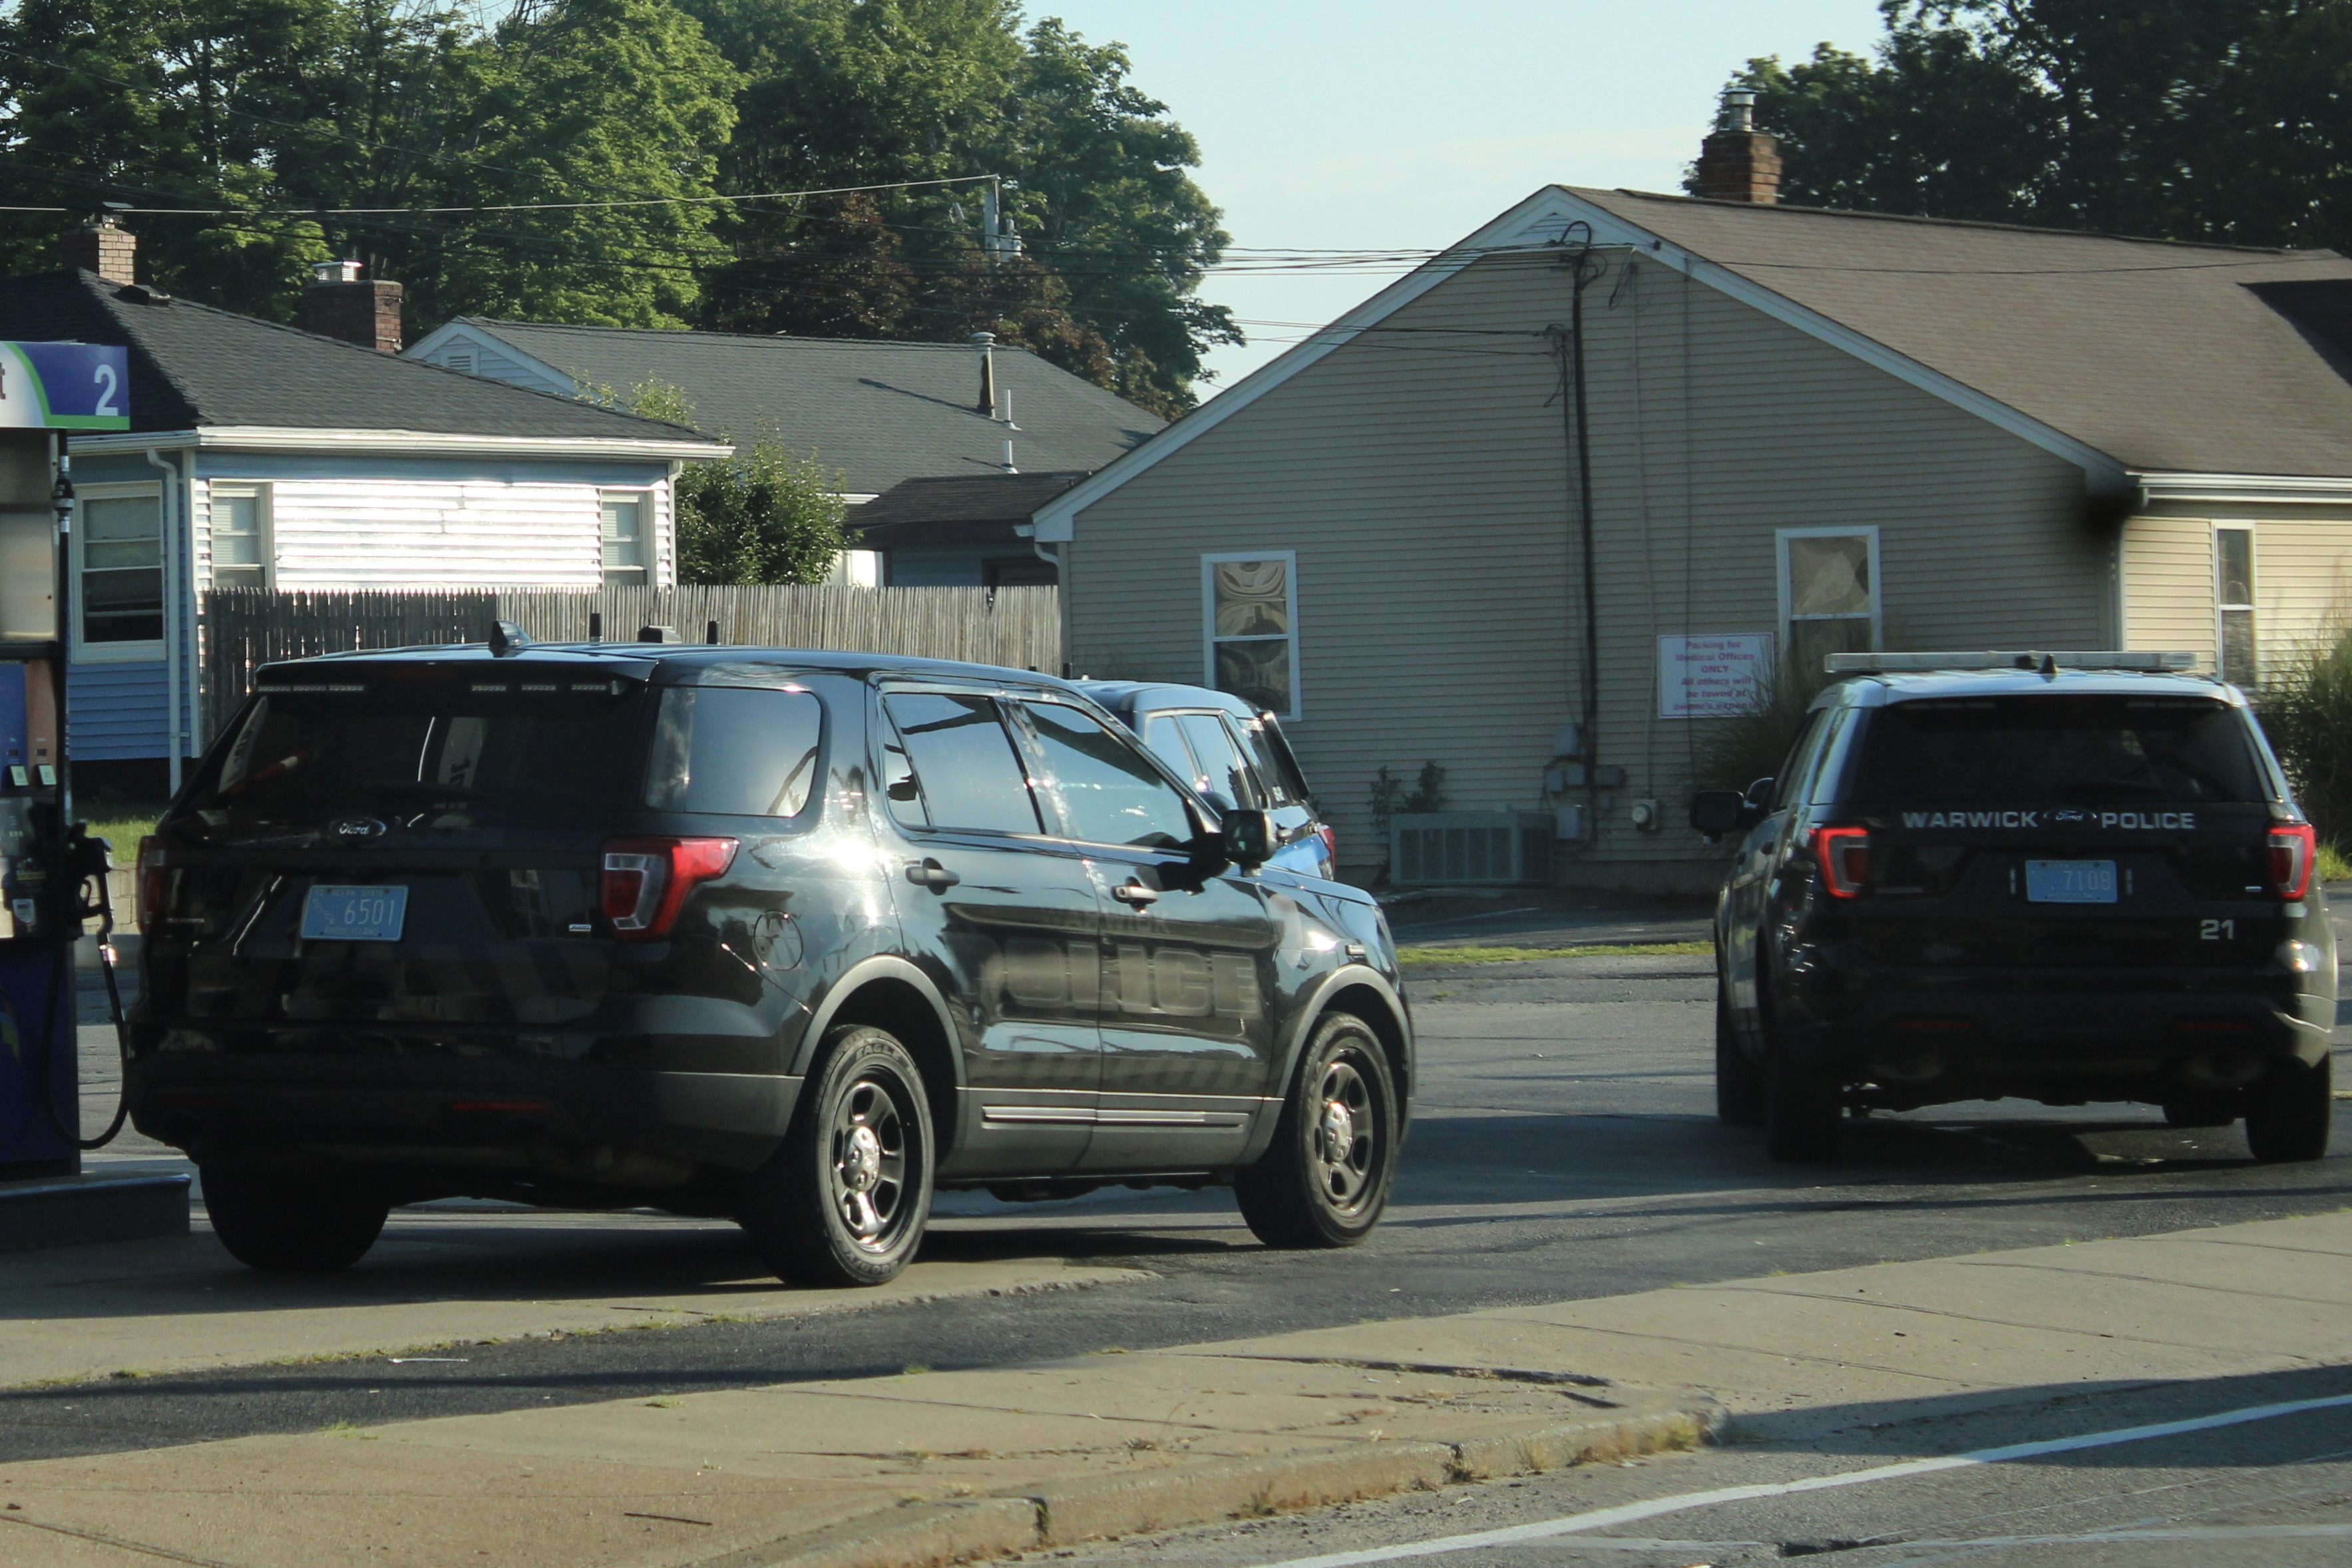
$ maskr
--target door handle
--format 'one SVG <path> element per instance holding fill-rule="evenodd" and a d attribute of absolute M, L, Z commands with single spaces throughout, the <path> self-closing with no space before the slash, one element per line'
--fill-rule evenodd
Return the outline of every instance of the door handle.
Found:
<path fill-rule="evenodd" d="M 1160 896 L 1159 890 L 1149 887 L 1138 880 L 1133 880 L 1113 889 L 1112 895 L 1117 900 L 1133 907 L 1140 908 L 1156 901 Z"/>
<path fill-rule="evenodd" d="M 945 868 L 935 858 L 928 858 L 919 863 L 907 863 L 904 875 L 911 882 L 938 892 L 959 884 L 961 879 L 959 874 Z"/>

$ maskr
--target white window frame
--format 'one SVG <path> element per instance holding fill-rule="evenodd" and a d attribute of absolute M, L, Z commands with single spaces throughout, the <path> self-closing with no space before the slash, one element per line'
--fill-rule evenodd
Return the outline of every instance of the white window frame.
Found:
<path fill-rule="evenodd" d="M 1791 610 L 1790 570 L 1790 541 L 1809 538 L 1864 538 L 1866 542 L 1871 602 L 1869 617 L 1871 652 L 1882 649 L 1883 614 L 1885 595 L 1879 531 L 1877 525 L 1854 525 L 1780 529 L 1775 533 L 1776 586 L 1780 643 L 1782 658 L 1795 645 L 1790 627 L 1799 621 L 1857 620 L 1863 617 L 1847 616 L 1794 616 Z"/>
<path fill-rule="evenodd" d="M 173 542 L 161 480 L 86 483 L 76 487 L 77 506 L 70 551 L 72 594 L 72 658 L 82 663 L 160 663 L 165 658 L 166 640 L 163 637 L 136 641 L 90 643 L 85 635 L 86 585 L 85 552 L 88 531 L 81 502 L 146 498 L 155 502 L 158 527 L 159 558 L 163 591 L 161 609 L 167 629 L 172 623 L 170 600 L 175 574 L 168 557 Z"/>
<path fill-rule="evenodd" d="M 215 531 L 217 503 L 222 500 L 251 499 L 255 501 L 256 543 L 261 574 L 259 586 L 263 591 L 276 587 L 273 500 L 273 486 L 269 481 L 228 479 L 206 481 L 206 584 L 213 588 L 224 587 L 219 578 L 219 561 Z"/>
<path fill-rule="evenodd" d="M 2257 530 L 2252 521 L 2215 521 L 2210 527 L 2210 561 L 2213 604 L 2214 670 L 2219 678 L 2241 688 L 2259 689 L 2263 661 L 2261 653 L 2262 617 L 2258 604 L 2260 579 Z M 2221 553 L 2222 533 L 2231 531 L 2242 532 L 2246 536 L 2249 597 L 2243 602 L 2224 603 L 2222 596 L 2223 574 Z M 2249 675 L 2229 669 L 2225 661 L 2224 613 L 2242 610 L 2252 617 L 2254 668 Z"/>
<path fill-rule="evenodd" d="M 1220 641 L 1272 641 L 1273 637 L 1220 638 L 1216 632 L 1215 566 L 1228 563 L 1278 560 L 1285 563 L 1286 635 L 1290 710 L 1276 715 L 1286 723 L 1300 721 L 1304 706 L 1300 675 L 1300 629 L 1297 603 L 1298 577 L 1296 550 L 1258 550 L 1203 553 L 1201 558 L 1203 640 L 1203 685 L 1211 689 L 1222 689 L 1217 684 L 1216 649 Z"/>
<path fill-rule="evenodd" d="M 599 586 L 625 586 L 607 581 L 603 553 L 602 516 L 604 507 L 615 501 L 635 501 L 638 507 L 642 531 L 640 541 L 643 552 L 642 574 L 635 585 L 652 587 L 660 585 L 659 510 L 655 501 L 659 487 L 602 487 L 597 493 L 598 510 Z"/>

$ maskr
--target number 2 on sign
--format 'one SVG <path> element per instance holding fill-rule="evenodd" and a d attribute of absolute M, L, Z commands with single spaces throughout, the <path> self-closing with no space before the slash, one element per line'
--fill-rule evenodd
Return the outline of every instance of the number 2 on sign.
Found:
<path fill-rule="evenodd" d="M 2227 941 L 2235 939 L 2235 921 L 2230 919 L 2206 919 L 2200 921 L 2200 939 L 2206 941 Z"/>

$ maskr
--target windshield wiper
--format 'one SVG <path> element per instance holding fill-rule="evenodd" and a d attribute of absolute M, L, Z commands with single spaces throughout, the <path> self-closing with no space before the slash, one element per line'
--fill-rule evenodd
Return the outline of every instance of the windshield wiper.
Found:
<path fill-rule="evenodd" d="M 484 798 L 482 791 L 461 784 L 405 780 L 375 780 L 362 782 L 360 786 L 362 793 L 372 795 L 426 802 L 467 801 Z"/>

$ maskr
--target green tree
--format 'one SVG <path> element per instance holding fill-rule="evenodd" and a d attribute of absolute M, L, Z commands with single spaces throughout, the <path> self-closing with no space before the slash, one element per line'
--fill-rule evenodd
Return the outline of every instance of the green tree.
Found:
<path fill-rule="evenodd" d="M 1755 58 L 1731 79 L 1758 90 L 1758 122 L 1784 142 L 1784 200 L 1818 205 L 2255 245 L 2341 245 L 2352 238 L 2352 0 L 2149 0 L 2133 6 L 2089 0 L 1883 0 L 1886 32 L 1870 58 L 1821 46 L 1805 62 Z"/>
<path fill-rule="evenodd" d="M 773 433 L 766 433 L 729 458 L 689 465 L 676 481 L 679 581 L 700 584 L 812 584 L 825 581 L 845 542 L 844 533 L 845 475 L 824 468 L 814 457 L 796 458 Z"/>

